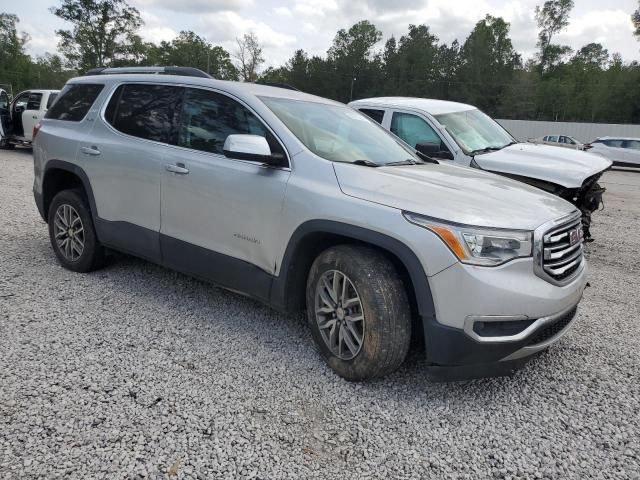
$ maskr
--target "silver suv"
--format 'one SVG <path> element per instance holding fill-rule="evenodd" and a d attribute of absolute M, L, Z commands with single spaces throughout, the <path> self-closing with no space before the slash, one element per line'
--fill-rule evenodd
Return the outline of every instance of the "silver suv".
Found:
<path fill-rule="evenodd" d="M 34 144 L 36 204 L 48 225 L 52 248 L 63 267 L 84 273 L 102 266 L 108 249 L 125 252 L 248 295 L 285 312 L 306 310 L 310 330 L 321 354 L 338 374 L 352 381 L 385 375 L 402 365 L 412 338 L 423 342 L 430 365 L 437 366 L 514 366 L 557 341 L 571 326 L 586 283 L 579 210 L 566 201 L 522 183 L 474 169 L 422 161 L 405 144 L 360 113 L 339 103 L 284 88 L 187 76 L 104 73 L 70 80 L 40 125 Z"/>

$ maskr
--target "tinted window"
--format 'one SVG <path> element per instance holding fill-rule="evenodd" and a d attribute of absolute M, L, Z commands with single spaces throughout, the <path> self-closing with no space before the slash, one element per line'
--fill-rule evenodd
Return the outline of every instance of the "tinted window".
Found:
<path fill-rule="evenodd" d="M 605 145 L 610 146 L 608 147 L 621 148 L 623 145 L 623 140 L 615 139 L 616 140 L 612 139 L 610 140 L 606 140 L 604 141 Z"/>
<path fill-rule="evenodd" d="M 429 124 L 421 118 L 415 115 L 397 112 L 393 114 L 390 131 L 399 137 L 411 146 L 414 147 L 419 144 L 429 143 L 440 144 L 441 139 Z"/>
<path fill-rule="evenodd" d="M 184 88 L 175 86 L 138 84 L 129 84 L 118 87 L 111 99 L 105 113 L 105 119 L 118 130 L 126 134 L 145 139 L 166 143 L 175 144 Z"/>
<path fill-rule="evenodd" d="M 361 112 L 368 116 L 375 121 L 380 124 L 382 123 L 384 115 L 384 110 L 366 109 L 360 109 L 360 113 Z"/>
<path fill-rule="evenodd" d="M 184 147 L 222 155 L 224 142 L 230 134 L 250 134 L 264 136 L 267 140 L 272 152 L 284 155 L 284 151 L 275 138 L 256 116 L 239 103 L 223 95 L 208 90 L 187 88 L 186 91 L 178 141 L 178 145 Z"/>
<path fill-rule="evenodd" d="M 629 140 L 624 142 L 624 148 L 628 148 L 636 150 L 640 150 L 640 141 L 638 140 Z"/>
<path fill-rule="evenodd" d="M 46 113 L 45 118 L 72 121 L 81 121 L 86 115 L 104 86 L 100 84 L 71 84 L 65 86 L 61 92 L 57 100 Z"/>
<path fill-rule="evenodd" d="M 28 110 L 39 110 L 40 108 L 41 103 L 43 94 L 41 93 L 31 93 L 28 98 L 28 100 L 26 108 Z"/>
<path fill-rule="evenodd" d="M 548 141 L 556 143 L 558 142 L 558 136 L 549 136 Z"/>
<path fill-rule="evenodd" d="M 51 107 L 58 95 L 58 93 L 50 93 L 47 102 L 47 109 L 51 108 Z"/>

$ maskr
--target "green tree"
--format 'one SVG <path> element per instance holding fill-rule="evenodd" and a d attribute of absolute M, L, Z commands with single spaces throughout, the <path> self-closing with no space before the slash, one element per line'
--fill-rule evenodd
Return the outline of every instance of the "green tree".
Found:
<path fill-rule="evenodd" d="M 16 15 L 5 13 L 0 13 L 0 78 L 4 88 L 10 87 L 15 90 L 19 90 L 27 87 L 33 75 L 31 70 L 32 64 L 30 57 L 25 53 L 25 46 L 29 40 L 28 34 L 19 32 L 17 27 L 19 20 Z"/>
<path fill-rule="evenodd" d="M 72 24 L 72 28 L 68 30 L 57 30 L 56 34 L 60 37 L 58 47 L 61 53 L 66 57 L 68 66 L 84 71 L 91 68 L 101 66 L 110 66 L 119 60 L 129 59 L 137 31 L 143 23 L 138 10 L 130 5 L 124 0 L 62 0 L 61 5 L 50 9 L 54 15 Z"/>
<path fill-rule="evenodd" d="M 570 13 L 574 6 L 574 0 L 547 0 L 542 7 L 536 5 L 535 12 L 535 17 L 540 31 L 538 35 L 538 41 L 540 66 L 542 71 L 558 62 L 571 51 L 570 47 L 553 44 L 552 40 L 554 36 L 568 26 Z"/>
<path fill-rule="evenodd" d="M 574 62 L 578 62 L 583 64 L 596 66 L 600 68 L 604 68 L 609 60 L 609 52 L 599 43 L 589 43 L 581 48 L 575 55 L 573 59 Z"/>
<path fill-rule="evenodd" d="M 373 48 L 383 35 L 370 21 L 364 20 L 355 24 L 347 30 L 343 29 L 338 31 L 327 54 L 327 63 L 324 67 L 333 68 L 335 72 L 334 84 L 337 92 L 337 98 L 343 101 L 351 100 L 353 90 L 356 89 L 356 96 L 362 96 L 369 86 L 379 78 L 381 74 L 380 66 L 381 62 L 373 59 Z"/>
<path fill-rule="evenodd" d="M 150 65 L 188 66 L 200 69 L 209 73 L 216 78 L 228 80 L 238 80 L 238 71 L 231 61 L 230 54 L 222 47 L 213 45 L 192 31 L 181 31 L 179 35 L 170 42 L 163 41 L 158 45 L 150 45 L 147 49 L 147 53 L 144 63 Z"/>
<path fill-rule="evenodd" d="M 438 76 L 438 57 L 439 51 L 438 38 L 430 32 L 429 27 L 422 25 L 409 25 L 408 33 L 400 38 L 398 46 L 398 94 L 414 96 L 434 96 L 437 84 L 440 80 Z"/>
<path fill-rule="evenodd" d="M 633 25 L 635 29 L 634 31 L 634 35 L 640 40 L 640 0 L 639 2 L 639 6 L 637 10 L 632 14 L 631 18 Z"/>
<path fill-rule="evenodd" d="M 502 19 L 487 15 L 483 20 L 479 21 L 463 45 L 460 53 L 461 64 L 457 72 L 457 76 L 460 87 L 459 91 L 464 100 L 475 105 L 493 115 L 497 114 L 507 85 L 511 82 L 515 69 L 521 66 L 521 56 L 515 52 L 509 34 L 510 25 Z"/>

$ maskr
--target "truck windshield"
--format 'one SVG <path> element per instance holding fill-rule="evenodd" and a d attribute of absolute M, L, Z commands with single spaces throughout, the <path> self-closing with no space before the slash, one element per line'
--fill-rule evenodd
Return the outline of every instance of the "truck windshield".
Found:
<path fill-rule="evenodd" d="M 407 163 L 423 163 L 412 151 L 364 115 L 346 106 L 307 101 L 268 97 L 260 97 L 267 106 L 306 147 L 315 154 L 330 161 L 352 163 L 370 166 L 382 166 L 407 161 Z"/>
<path fill-rule="evenodd" d="M 514 138 L 493 119 L 479 110 L 474 109 L 465 111 L 436 115 L 435 118 L 443 125 L 458 144 L 466 153 L 472 154 L 483 153 L 501 149 L 516 142 Z"/>

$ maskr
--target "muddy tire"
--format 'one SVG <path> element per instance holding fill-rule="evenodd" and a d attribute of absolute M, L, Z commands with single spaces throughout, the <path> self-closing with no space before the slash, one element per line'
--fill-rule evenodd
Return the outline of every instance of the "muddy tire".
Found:
<path fill-rule="evenodd" d="M 411 337 L 411 317 L 409 303 L 405 287 L 392 262 L 381 252 L 371 248 L 347 245 L 331 247 L 319 255 L 314 262 L 308 275 L 306 299 L 308 323 L 319 351 L 328 364 L 337 374 L 350 381 L 359 381 L 386 375 L 397 369 L 403 362 L 409 349 Z"/>

